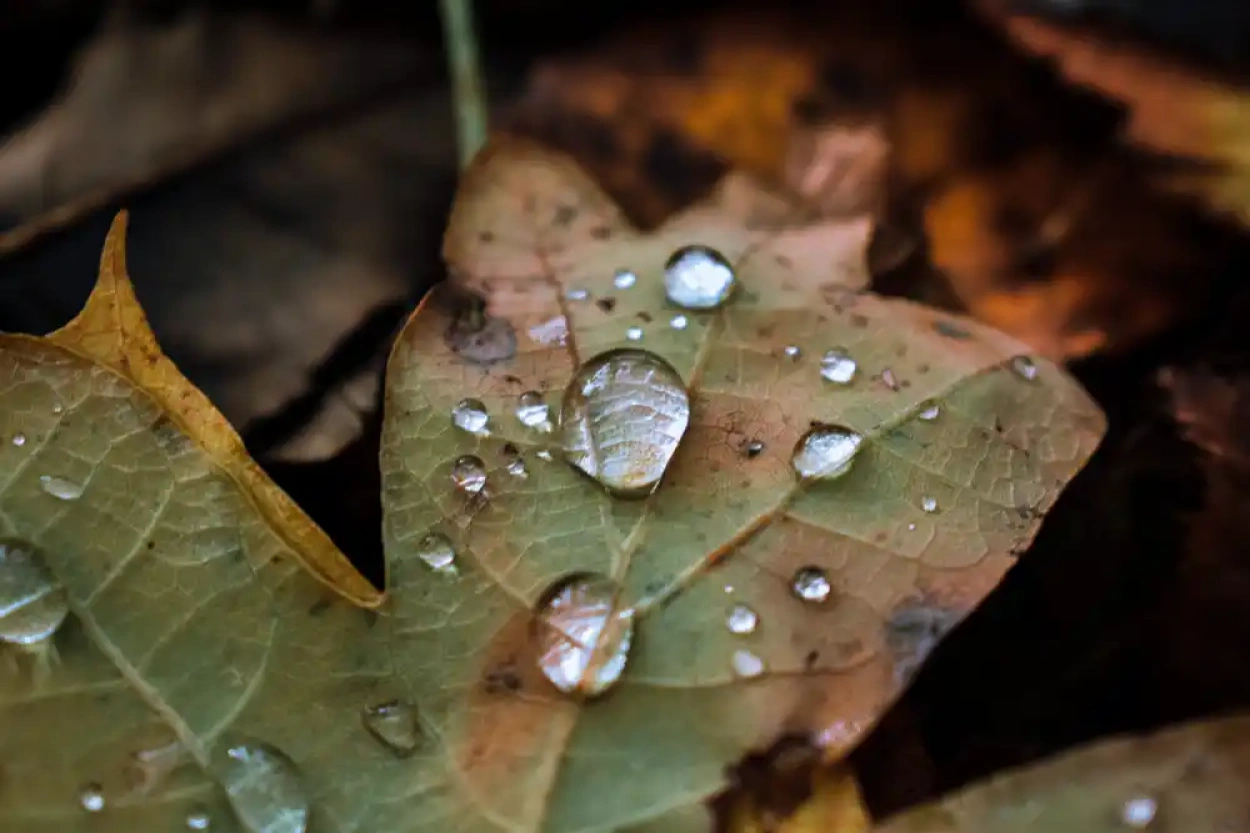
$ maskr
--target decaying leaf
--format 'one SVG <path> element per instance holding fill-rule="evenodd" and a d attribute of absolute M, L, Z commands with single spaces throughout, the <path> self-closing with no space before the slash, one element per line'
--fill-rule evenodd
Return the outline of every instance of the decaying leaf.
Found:
<path fill-rule="evenodd" d="M 974 785 L 936 803 L 904 813 L 873 830 L 879 833 L 1114 833 L 1145 829 L 1162 833 L 1220 833 L 1245 829 L 1250 822 L 1250 803 L 1244 787 L 1250 777 L 1250 717 L 1236 716 L 1179 726 L 1145 736 L 1111 740 Z"/>
<path fill-rule="evenodd" d="M 427 299 L 398 340 L 389 367 L 382 457 L 386 547 L 393 561 L 431 564 L 392 599 L 399 629 L 423 663 L 404 677 L 443 748 L 457 788 L 432 798 L 450 818 L 507 819 L 517 830 L 682 829 L 696 826 L 702 801 L 723 788 L 725 765 L 785 732 L 810 733 L 835 758 L 862 736 L 941 637 L 997 583 L 1065 483 L 1090 455 L 1104 428 L 1098 408 L 1061 370 L 997 331 L 910 303 L 862 293 L 867 221 L 785 222 L 781 203 L 733 179 L 707 201 L 644 236 L 568 158 L 506 139 L 481 154 L 461 186 L 444 246 L 455 281 L 482 294 L 486 306 L 466 308 L 444 292 Z M 583 364 L 611 350 L 647 350 L 689 386 L 689 425 L 658 489 L 642 500 L 618 498 L 563 462 L 561 438 L 528 408 L 560 409 L 561 395 Z M 681 309 L 665 299 L 664 265 L 679 246 L 713 247 L 732 265 L 739 289 L 717 310 Z M 792 459 L 813 428 L 855 438 L 850 469 L 835 473 L 829 445 L 808 446 L 800 466 L 817 482 L 800 482 Z M 511 334 L 510 347 L 484 361 L 460 348 L 466 326 Z M 554 600 L 598 622 L 595 637 L 548 615 Z M 660 453 L 630 431 L 637 401 L 625 399 L 619 428 L 648 454 Z M 619 685 L 600 683 L 621 654 L 628 656 Z M 602 698 L 587 702 L 558 692 L 561 685 Z M 655 405 L 651 417 L 672 421 L 674 405 Z M 620 446 L 602 446 L 601 460 L 620 460 Z M 658 370 L 639 383 L 649 399 Z"/>

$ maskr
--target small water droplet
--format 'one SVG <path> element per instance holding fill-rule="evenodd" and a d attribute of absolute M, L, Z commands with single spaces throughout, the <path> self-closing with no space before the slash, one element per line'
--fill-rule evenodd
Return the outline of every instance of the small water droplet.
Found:
<path fill-rule="evenodd" d="M 917 417 L 921 420 L 926 421 L 932 421 L 937 419 L 940 414 L 940 407 L 937 403 L 931 402 L 925 402 L 917 413 Z"/>
<path fill-rule="evenodd" d="M 936 498 L 929 496 L 923 496 L 921 503 L 921 507 L 924 512 L 932 514 L 937 512 L 939 507 Z"/>
<path fill-rule="evenodd" d="M 916 525 L 913 521 L 913 523 L 909 523 L 907 527 L 909 531 L 913 531 L 916 529 Z"/>
<path fill-rule="evenodd" d="M 62 405 L 58 403 L 52 407 L 52 413 L 58 415 L 63 413 L 64 409 Z"/>
<path fill-rule="evenodd" d="M 847 353 L 843 350 L 835 348 L 827 351 L 821 359 L 821 376 L 827 381 L 837 384 L 846 385 L 852 382 L 858 369 L 857 362 Z"/>
<path fill-rule="evenodd" d="M 200 831 L 207 830 L 211 827 L 211 817 L 207 811 L 202 809 L 195 809 L 187 813 L 185 820 L 185 824 L 188 829 Z"/>
<path fill-rule="evenodd" d="M 38 549 L 21 542 L 0 540 L 0 641 L 22 646 L 33 646 L 44 643 L 54 635 L 69 613 L 67 593 L 48 567 Z"/>
<path fill-rule="evenodd" d="M 1014 372 L 1023 379 L 1027 381 L 1035 381 L 1038 372 L 1037 367 L 1033 360 L 1027 356 L 1017 356 L 1011 360 L 1011 367 Z"/>
<path fill-rule="evenodd" d="M 436 573 L 452 576 L 459 574 L 456 564 L 456 553 L 454 547 L 449 539 L 441 533 L 431 532 L 422 537 L 417 546 L 417 557 Z"/>
<path fill-rule="evenodd" d="M 529 471 L 523 458 L 518 454 L 508 461 L 506 465 L 506 470 L 508 474 L 519 479 L 527 479 L 529 475 Z"/>
<path fill-rule="evenodd" d="M 735 590 L 734 585 L 725 585 L 723 589 L 726 594 L 732 594 Z"/>
<path fill-rule="evenodd" d="M 560 581 L 547 592 L 537 611 L 539 631 L 539 663 L 541 672 L 561 691 L 591 697 L 604 693 L 618 681 L 627 663 L 632 640 L 634 621 L 633 610 L 619 608 L 617 586 L 607 577 L 581 574 Z"/>
<path fill-rule="evenodd" d="M 658 485 L 690 423 L 690 398 L 677 372 L 661 358 L 642 350 L 616 350 L 600 355 L 585 363 L 571 381 L 564 397 L 561 419 L 562 444 L 565 460 L 618 496 L 637 497 L 651 493 Z"/>
<path fill-rule="evenodd" d="M 590 296 L 590 293 L 587 289 L 579 287 L 575 287 L 567 290 L 565 296 L 569 301 L 583 302 L 589 300 Z"/>
<path fill-rule="evenodd" d="M 619 289 L 626 289 L 634 286 L 637 280 L 637 276 L 633 271 L 622 269 L 616 272 L 613 279 L 614 286 Z"/>
<path fill-rule="evenodd" d="M 797 475 L 803 480 L 830 480 L 838 478 L 848 473 L 863 441 L 862 435 L 846 427 L 834 425 L 821 425 L 810 430 L 799 440 L 792 458 L 792 466 Z"/>
<path fill-rule="evenodd" d="M 1122 809 L 1122 817 L 1125 823 L 1132 827 L 1141 829 L 1151 824 L 1157 814 L 1158 808 L 1157 800 L 1148 796 L 1139 796 L 1126 801 Z"/>
<path fill-rule="evenodd" d="M 900 387 L 899 383 L 893 372 L 890 368 L 886 368 L 882 372 L 880 377 L 883 385 L 892 391 L 898 391 Z"/>
<path fill-rule="evenodd" d="M 823 603 L 827 601 L 832 592 L 832 586 L 824 571 L 815 567 L 804 567 L 796 571 L 792 580 L 791 587 L 796 596 L 806 602 Z"/>
<path fill-rule="evenodd" d="M 687 329 L 689 321 L 687 316 L 682 314 L 678 314 L 673 316 L 670 322 L 670 326 L 674 329 L 679 330 Z"/>
<path fill-rule="evenodd" d="M 749 458 L 755 458 L 765 450 L 765 443 L 757 439 L 747 442 L 743 447 L 743 453 Z"/>
<path fill-rule="evenodd" d="M 526 427 L 545 433 L 551 432 L 554 427 L 551 420 L 551 413 L 550 408 L 539 392 L 530 390 L 519 395 L 515 411 L 515 415 L 518 421 Z"/>
<path fill-rule="evenodd" d="M 637 326 L 631 326 L 626 331 L 626 339 L 633 341 L 640 341 L 643 337 L 643 330 Z"/>
<path fill-rule="evenodd" d="M 399 757 L 406 757 L 416 750 L 421 739 L 421 732 L 418 721 L 416 708 L 409 702 L 395 700 L 389 702 L 368 707 L 363 711 L 363 724 L 372 736 Z"/>
<path fill-rule="evenodd" d="M 94 783 L 89 783 L 83 787 L 79 793 L 78 798 L 79 802 L 83 809 L 89 812 L 94 813 L 102 811 L 106 805 L 106 800 L 101 785 Z"/>
<path fill-rule="evenodd" d="M 82 496 L 84 489 L 82 485 L 57 476 L 47 475 L 41 475 L 40 484 L 44 492 L 61 500 L 68 501 L 76 500 Z"/>
<path fill-rule="evenodd" d="M 20 447 L 25 445 L 27 440 L 26 436 L 21 433 L 16 433 L 12 438 L 12 444 L 15 446 Z"/>
<path fill-rule="evenodd" d="M 545 461 L 551 461 L 554 459 L 552 453 L 548 450 L 542 449 L 534 453 L 536 457 Z"/>
<path fill-rule="evenodd" d="M 743 679 L 751 679 L 759 676 L 764 672 L 765 668 L 763 660 L 753 653 L 747 650 L 739 649 L 733 654 L 732 665 L 735 675 Z"/>
<path fill-rule="evenodd" d="M 752 633 L 756 630 L 759 620 L 755 611 L 746 605 L 738 604 L 730 608 L 726 620 L 726 626 L 731 633 L 738 635 L 747 635 Z"/>
<path fill-rule="evenodd" d="M 802 352 L 800 347 L 796 345 L 787 345 L 783 351 L 785 356 L 794 361 L 800 360 Z"/>
<path fill-rule="evenodd" d="M 485 465 L 479 457 L 472 455 L 463 455 L 454 461 L 451 474 L 451 478 L 454 486 L 458 491 L 470 495 L 477 495 L 482 493 L 486 486 L 487 476 Z"/>
<path fill-rule="evenodd" d="M 711 248 L 699 245 L 691 245 L 680 248 L 671 255 L 665 266 L 664 279 L 666 294 L 669 301 L 678 306 L 690 309 L 710 309 L 719 306 L 729 299 L 736 285 L 736 279 L 733 268 L 723 255 Z"/>
<path fill-rule="evenodd" d="M 485 435 L 489 434 L 488 426 L 489 418 L 488 412 L 484 404 L 479 400 L 472 398 L 466 398 L 459 401 L 454 407 L 452 413 L 452 421 L 454 426 L 473 435 Z"/>
<path fill-rule="evenodd" d="M 283 752 L 269 744 L 249 741 L 224 743 L 213 755 L 213 767 L 243 827 L 250 833 L 305 833 L 308 826 L 310 803 L 303 779 L 295 763 Z"/>

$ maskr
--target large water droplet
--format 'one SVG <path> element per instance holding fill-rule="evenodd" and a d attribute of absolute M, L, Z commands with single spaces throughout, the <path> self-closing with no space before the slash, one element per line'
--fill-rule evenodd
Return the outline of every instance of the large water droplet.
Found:
<path fill-rule="evenodd" d="M 1122 819 L 1128 825 L 1135 828 L 1143 829 L 1150 825 L 1156 816 L 1158 809 L 1158 803 L 1154 798 L 1147 796 L 1139 796 L 1126 801 L 1122 808 Z"/>
<path fill-rule="evenodd" d="M 416 750 L 421 738 L 421 732 L 418 722 L 416 709 L 411 703 L 396 700 L 366 708 L 363 714 L 363 723 L 372 736 L 399 757 L 406 757 Z"/>
<path fill-rule="evenodd" d="M 748 650 L 736 650 L 732 658 L 732 667 L 736 676 L 743 679 L 750 679 L 760 676 L 766 668 L 762 659 Z"/>
<path fill-rule="evenodd" d="M 484 435 L 489 434 L 488 426 L 489 414 L 484 404 L 479 400 L 472 398 L 466 398 L 459 401 L 452 410 L 452 422 L 458 428 L 471 434 L 478 435 Z"/>
<path fill-rule="evenodd" d="M 197 808 L 189 811 L 185 819 L 186 828 L 197 831 L 208 830 L 211 826 L 211 817 L 207 810 Z"/>
<path fill-rule="evenodd" d="M 726 618 L 726 627 L 732 633 L 738 635 L 745 635 L 753 633 L 757 628 L 759 619 L 755 611 L 746 605 L 738 604 L 730 608 Z"/>
<path fill-rule="evenodd" d="M 470 495 L 479 495 L 485 489 L 487 481 L 487 474 L 484 462 L 479 457 L 472 455 L 463 455 L 454 461 L 451 473 L 451 478 L 454 486 L 458 491 Z"/>
<path fill-rule="evenodd" d="M 937 419 L 940 414 L 940 407 L 937 403 L 931 402 L 924 402 L 917 413 L 917 417 L 921 420 L 926 421 L 932 421 Z"/>
<path fill-rule="evenodd" d="M 672 254 L 665 265 L 664 280 L 667 298 L 672 303 L 688 309 L 711 309 L 723 304 L 731 295 L 737 282 L 733 268 L 723 255 L 711 248 L 699 245 L 691 245 L 679 249 Z"/>
<path fill-rule="evenodd" d="M 535 391 L 526 391 L 518 397 L 515 413 L 517 419 L 523 426 L 543 433 L 547 433 L 553 430 L 550 407 L 544 400 L 543 395 Z"/>
<path fill-rule="evenodd" d="M 35 548 L 21 542 L 0 540 L 0 641 L 27 646 L 43 643 L 53 635 L 67 617 L 69 610 L 66 592 Z"/>
<path fill-rule="evenodd" d="M 921 501 L 921 507 L 924 512 L 932 514 L 937 512 L 939 508 L 936 498 L 931 496 L 924 496 Z"/>
<path fill-rule="evenodd" d="M 1011 360 L 1011 369 L 1020 377 L 1028 381 L 1035 381 L 1038 371 L 1036 365 L 1031 358 L 1024 356 L 1017 356 Z"/>
<path fill-rule="evenodd" d="M 565 579 L 548 591 L 538 609 L 539 666 L 544 676 L 563 692 L 591 696 L 602 694 L 618 681 L 627 663 L 632 638 L 634 621 L 632 609 L 621 609 L 618 605 L 618 587 L 606 577 L 582 574 Z"/>
<path fill-rule="evenodd" d="M 816 567 L 803 567 L 798 570 L 793 577 L 791 587 L 796 596 L 806 602 L 821 603 L 827 601 L 832 592 L 832 585 L 824 571 Z"/>
<path fill-rule="evenodd" d="M 857 362 L 844 350 L 835 348 L 827 351 L 821 359 L 821 376 L 827 381 L 837 384 L 846 385 L 852 383 L 858 368 Z"/>
<path fill-rule="evenodd" d="M 690 398 L 677 372 L 661 358 L 647 352 L 633 349 L 610 351 L 586 362 L 570 383 L 565 394 L 561 416 L 561 441 L 566 460 L 616 495 L 628 497 L 648 494 L 658 486 L 690 422 Z"/>
<path fill-rule="evenodd" d="M 61 500 L 72 501 L 82 496 L 84 489 L 82 485 L 57 476 L 47 475 L 41 475 L 40 484 L 44 492 Z"/>
<path fill-rule="evenodd" d="M 21 433 L 15 433 L 12 438 L 12 444 L 15 446 L 20 447 L 25 445 L 27 440 L 26 436 Z"/>
<path fill-rule="evenodd" d="M 303 779 L 295 763 L 284 753 L 271 745 L 259 742 L 230 742 L 214 751 L 213 766 L 240 822 L 249 833 L 304 833 L 308 826 L 310 803 Z"/>
<path fill-rule="evenodd" d="M 625 289 L 633 287 L 637 280 L 637 276 L 634 272 L 625 269 L 621 269 L 614 274 L 613 283 L 616 288 L 621 289 Z"/>
<path fill-rule="evenodd" d="M 85 810 L 89 812 L 94 813 L 102 811 L 106 805 L 106 801 L 102 787 L 97 783 L 89 783 L 80 790 L 78 797 L 79 804 Z"/>
<path fill-rule="evenodd" d="M 450 540 L 443 533 L 432 532 L 424 535 L 417 545 L 417 555 L 419 559 L 435 572 L 451 576 L 458 575 L 455 550 Z"/>
<path fill-rule="evenodd" d="M 804 480 L 830 480 L 839 478 L 848 472 L 863 442 L 862 435 L 846 427 L 834 425 L 822 425 L 811 429 L 799 440 L 792 458 L 792 465 L 797 475 Z"/>

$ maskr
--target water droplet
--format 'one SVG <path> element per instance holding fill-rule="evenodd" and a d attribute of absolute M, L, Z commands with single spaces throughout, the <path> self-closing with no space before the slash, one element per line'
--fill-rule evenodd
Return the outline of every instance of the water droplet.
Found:
<path fill-rule="evenodd" d="M 211 817 L 207 811 L 202 809 L 195 809 L 187 813 L 185 820 L 185 824 L 188 829 L 200 831 L 209 829 L 211 825 Z"/>
<path fill-rule="evenodd" d="M 515 414 L 518 421 L 526 427 L 547 434 L 553 430 L 550 407 L 544 400 L 542 395 L 536 391 L 525 391 L 518 398 Z"/>
<path fill-rule="evenodd" d="M 940 407 L 937 403 L 931 402 L 922 403 L 922 406 L 916 415 L 920 420 L 927 421 L 932 421 L 937 419 L 940 414 Z"/>
<path fill-rule="evenodd" d="M 740 678 L 749 679 L 760 676 L 765 670 L 763 660 L 753 653 L 747 650 L 738 650 L 733 654 L 732 661 L 733 672 Z"/>
<path fill-rule="evenodd" d="M 243 827 L 250 833 L 304 833 L 308 826 L 310 804 L 302 777 L 295 763 L 284 753 L 271 745 L 259 742 L 230 742 L 214 752 L 213 767 Z"/>
<path fill-rule="evenodd" d="M 26 436 L 21 433 L 16 433 L 12 438 L 12 444 L 15 446 L 20 447 L 25 445 L 27 440 Z"/>
<path fill-rule="evenodd" d="M 43 643 L 55 633 L 68 615 L 69 610 L 66 592 L 35 548 L 21 542 L 0 540 L 0 641 L 16 645 L 31 646 Z"/>
<path fill-rule="evenodd" d="M 1011 360 L 1011 369 L 1020 377 L 1027 381 L 1033 381 L 1036 379 L 1038 370 L 1036 365 L 1031 358 L 1024 356 L 1017 356 Z"/>
<path fill-rule="evenodd" d="M 94 813 L 102 811 L 106 805 L 106 800 L 101 786 L 96 783 L 89 783 L 83 787 L 79 793 L 78 798 L 80 804 L 84 810 Z"/>
<path fill-rule="evenodd" d="M 679 330 L 687 329 L 689 321 L 687 316 L 682 314 L 678 314 L 673 316 L 670 322 L 670 326 L 674 329 Z"/>
<path fill-rule="evenodd" d="M 589 300 L 590 296 L 590 293 L 587 289 L 579 287 L 575 287 L 567 290 L 565 296 L 569 301 L 583 302 Z"/>
<path fill-rule="evenodd" d="M 553 456 L 551 452 L 545 449 L 542 449 L 536 452 L 535 451 L 535 456 L 545 461 L 553 461 Z"/>
<path fill-rule="evenodd" d="M 63 413 L 64 409 L 63 405 L 58 403 L 54 405 L 52 409 L 52 413 L 58 415 Z"/>
<path fill-rule="evenodd" d="M 452 576 L 458 575 L 458 570 L 456 564 L 456 553 L 454 547 L 449 539 L 441 533 L 431 532 L 424 536 L 417 544 L 417 557 L 436 573 Z"/>
<path fill-rule="evenodd" d="M 757 439 L 747 442 L 743 447 L 743 453 L 749 458 L 755 458 L 765 450 L 765 444 L 761 441 Z"/>
<path fill-rule="evenodd" d="M 936 498 L 929 496 L 924 496 L 921 501 L 921 507 L 924 512 L 932 514 L 937 512 L 939 507 Z"/>
<path fill-rule="evenodd" d="M 540 670 L 560 691 L 588 696 L 601 695 L 618 681 L 627 663 L 633 632 L 633 609 L 619 609 L 617 585 L 605 577 L 581 574 L 561 581 L 548 591 L 538 609 Z"/>
<path fill-rule="evenodd" d="M 363 714 L 363 723 L 371 735 L 399 757 L 406 757 L 416 750 L 421 739 L 421 732 L 418 721 L 416 708 L 409 702 L 395 700 L 383 704 L 367 707 Z"/>
<path fill-rule="evenodd" d="M 796 345 L 787 345 L 783 351 L 785 356 L 791 359 L 792 361 L 796 361 L 800 359 L 802 353 L 801 348 Z"/>
<path fill-rule="evenodd" d="M 852 382 L 858 369 L 857 362 L 847 353 L 840 349 L 835 348 L 827 351 L 821 359 L 821 376 L 827 381 L 837 384 L 846 385 Z"/>
<path fill-rule="evenodd" d="M 466 398 L 458 402 L 452 410 L 452 422 L 458 428 L 471 434 L 478 435 L 485 435 L 489 434 L 488 426 L 489 416 L 485 405 L 479 400 L 472 398 Z"/>
<path fill-rule="evenodd" d="M 566 316 L 560 315 L 539 323 L 529 328 L 528 332 L 531 339 L 542 345 L 564 347 L 568 342 L 568 329 Z"/>
<path fill-rule="evenodd" d="M 619 289 L 626 289 L 634 286 L 637 280 L 637 275 L 632 271 L 621 269 L 616 272 L 613 279 L 614 286 Z"/>
<path fill-rule="evenodd" d="M 596 357 L 584 364 L 570 383 L 565 395 L 561 417 L 562 446 L 566 460 L 615 495 L 629 497 L 650 494 L 659 484 L 690 422 L 690 398 L 677 372 L 660 357 L 641 350 L 615 350 Z"/>
<path fill-rule="evenodd" d="M 882 372 L 880 377 L 883 384 L 890 390 L 895 392 L 899 390 L 900 386 L 893 372 L 890 368 L 886 368 Z"/>
<path fill-rule="evenodd" d="M 909 523 L 907 527 L 909 531 L 914 531 L 916 528 L 916 524 L 914 523 Z"/>
<path fill-rule="evenodd" d="M 1125 823 L 1132 827 L 1139 828 L 1145 828 L 1153 821 L 1157 813 L 1158 805 L 1156 800 L 1148 796 L 1139 796 L 1126 801 L 1122 809 L 1122 817 Z"/>
<path fill-rule="evenodd" d="M 791 587 L 796 596 L 806 602 L 823 603 L 827 601 L 832 592 L 832 586 L 824 571 L 815 567 L 803 567 L 796 572 L 792 580 Z"/>
<path fill-rule="evenodd" d="M 84 490 L 83 486 L 60 477 L 49 475 L 41 475 L 40 480 L 41 489 L 48 494 L 61 500 L 72 501 L 81 497 Z"/>
<path fill-rule="evenodd" d="M 692 245 L 680 248 L 672 254 L 665 265 L 664 280 L 667 299 L 672 303 L 688 309 L 710 309 L 721 305 L 731 296 L 736 284 L 736 278 L 732 267 L 722 254 L 706 246 Z"/>
<path fill-rule="evenodd" d="M 508 461 L 506 465 L 506 471 L 512 476 L 521 479 L 526 479 L 529 475 L 529 471 L 523 458 L 518 454 Z"/>
<path fill-rule="evenodd" d="M 863 442 L 862 435 L 846 427 L 834 425 L 821 425 L 810 430 L 799 440 L 792 458 L 792 465 L 797 475 L 803 480 L 830 480 L 839 478 L 848 472 Z"/>
<path fill-rule="evenodd" d="M 626 331 L 626 339 L 633 341 L 640 341 L 643 337 L 643 332 L 641 328 L 637 326 L 631 326 Z"/>
<path fill-rule="evenodd" d="M 456 459 L 453 464 L 451 475 L 452 482 L 457 490 L 465 494 L 474 495 L 482 494 L 487 482 L 487 474 L 485 465 L 481 459 L 473 455 L 465 455 Z"/>
<path fill-rule="evenodd" d="M 726 626 L 731 633 L 738 635 L 747 635 L 752 633 L 756 630 L 759 621 L 757 613 L 746 605 L 739 604 L 730 608 L 726 620 Z"/>

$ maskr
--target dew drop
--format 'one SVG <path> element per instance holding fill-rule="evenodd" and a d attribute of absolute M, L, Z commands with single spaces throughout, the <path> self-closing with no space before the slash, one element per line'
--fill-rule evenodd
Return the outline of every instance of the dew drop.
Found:
<path fill-rule="evenodd" d="M 750 679 L 760 676 L 765 669 L 763 660 L 752 652 L 739 649 L 732 656 L 732 667 L 736 676 L 743 679 Z"/>
<path fill-rule="evenodd" d="M 188 813 L 185 819 L 185 824 L 188 829 L 200 831 L 209 829 L 211 825 L 211 818 L 208 812 L 202 809 L 194 809 Z"/>
<path fill-rule="evenodd" d="M 1027 381 L 1035 381 L 1038 371 L 1036 365 L 1031 358 L 1024 356 L 1017 356 L 1011 360 L 1011 367 L 1014 372 L 1023 379 Z"/>
<path fill-rule="evenodd" d="M 553 460 L 553 456 L 551 452 L 545 449 L 542 449 L 534 453 L 538 458 L 549 462 Z"/>
<path fill-rule="evenodd" d="M 748 635 L 755 631 L 760 621 L 755 611 L 746 605 L 738 604 L 730 608 L 726 620 L 726 626 L 731 633 L 738 635 Z"/>
<path fill-rule="evenodd" d="M 76 500 L 82 496 L 84 490 L 83 486 L 60 477 L 49 475 L 41 475 L 40 484 L 44 492 L 61 500 L 68 501 Z"/>
<path fill-rule="evenodd" d="M 612 494 L 624 497 L 646 496 L 658 486 L 688 426 L 690 417 L 690 398 L 678 374 L 666 361 L 646 351 L 627 349 L 602 354 L 585 363 L 571 381 L 565 393 L 560 423 L 563 454 L 569 463 L 604 486 Z"/>
<path fill-rule="evenodd" d="M 213 767 L 243 827 L 250 833 L 303 833 L 307 830 L 310 811 L 310 803 L 303 779 L 295 763 L 284 752 L 263 742 L 229 742 L 214 753 Z"/>
<path fill-rule="evenodd" d="M 506 470 L 510 475 L 519 479 L 527 479 L 529 475 L 529 471 L 523 458 L 517 455 L 506 464 Z"/>
<path fill-rule="evenodd" d="M 889 368 L 885 368 L 882 372 L 880 377 L 883 384 L 889 390 L 897 392 L 900 388 L 899 383 L 893 371 Z"/>
<path fill-rule="evenodd" d="M 452 421 L 454 426 L 468 433 L 481 436 L 489 434 L 488 426 L 489 418 L 488 412 L 484 404 L 479 400 L 472 398 L 466 398 L 458 402 L 452 410 Z"/>
<path fill-rule="evenodd" d="M 15 433 L 12 438 L 12 444 L 15 446 L 20 447 L 25 445 L 27 440 L 26 436 L 21 433 Z"/>
<path fill-rule="evenodd" d="M 52 413 L 58 415 L 63 413 L 64 409 L 63 405 L 57 403 L 52 408 Z"/>
<path fill-rule="evenodd" d="M 399 757 L 405 757 L 413 753 L 417 748 L 421 739 L 421 732 L 415 707 L 406 701 L 395 700 L 366 708 L 363 713 L 363 723 L 368 732 L 379 742 Z"/>
<path fill-rule="evenodd" d="M 542 394 L 532 390 L 522 393 L 518 398 L 515 413 L 516 418 L 523 426 L 544 433 L 550 433 L 553 429 L 550 406 L 544 401 Z"/>
<path fill-rule="evenodd" d="M 1157 814 L 1158 808 L 1157 800 L 1148 796 L 1139 796 L 1126 801 L 1122 809 L 1122 818 L 1125 823 L 1132 827 L 1140 829 L 1147 827 L 1154 819 Z"/>
<path fill-rule="evenodd" d="M 939 508 L 936 498 L 929 496 L 924 496 L 921 501 L 921 507 L 924 512 L 932 514 L 937 512 Z"/>
<path fill-rule="evenodd" d="M 804 480 L 831 480 L 839 478 L 849 471 L 863 441 L 862 435 L 846 427 L 834 425 L 822 425 L 811 429 L 799 440 L 792 457 L 792 466 L 797 475 Z"/>
<path fill-rule="evenodd" d="M 783 352 L 785 356 L 793 361 L 796 361 L 800 359 L 802 353 L 801 348 L 796 345 L 788 345 L 784 348 Z"/>
<path fill-rule="evenodd" d="M 937 403 L 931 402 L 925 402 L 917 413 L 917 417 L 923 421 L 932 421 L 937 419 L 940 414 L 940 407 Z"/>
<path fill-rule="evenodd" d="M 0 540 L 0 640 L 14 645 L 31 646 L 42 644 L 52 637 L 67 617 L 69 611 L 67 594 L 36 549 L 22 542 Z"/>
<path fill-rule="evenodd" d="M 821 359 L 821 375 L 825 380 L 836 384 L 847 385 L 852 382 L 858 369 L 857 362 L 847 353 L 843 350 L 835 348 L 827 351 Z"/>
<path fill-rule="evenodd" d="M 583 302 L 589 300 L 590 296 L 590 293 L 587 289 L 579 287 L 575 287 L 567 290 L 565 296 L 569 301 Z"/>
<path fill-rule="evenodd" d="M 482 494 L 487 482 L 487 475 L 485 465 L 479 457 L 472 455 L 463 455 L 455 460 L 452 468 L 451 477 L 454 487 L 463 494 L 474 495 Z"/>
<path fill-rule="evenodd" d="M 687 316 L 683 314 L 678 314 L 673 316 L 669 323 L 671 327 L 676 330 L 685 330 L 688 326 L 689 322 Z"/>
<path fill-rule="evenodd" d="M 634 618 L 632 609 L 621 609 L 618 604 L 618 588 L 611 580 L 601 576 L 580 574 L 562 580 L 547 591 L 537 611 L 540 670 L 549 681 L 561 691 L 591 697 L 604 693 L 618 681 L 627 663 L 633 634 Z"/>
<path fill-rule="evenodd" d="M 637 276 L 633 271 L 622 269 L 616 272 L 613 279 L 614 286 L 619 289 L 626 289 L 634 286 L 637 280 Z"/>
<path fill-rule="evenodd" d="M 437 573 L 450 576 L 458 575 L 458 570 L 456 564 L 456 553 L 454 547 L 449 539 L 441 533 L 431 532 L 422 537 L 417 546 L 417 557 L 432 570 Z"/>
<path fill-rule="evenodd" d="M 752 459 L 760 455 L 765 449 L 765 443 L 757 439 L 748 441 L 743 447 L 743 452 L 745 456 Z"/>
<path fill-rule="evenodd" d="M 825 603 L 832 593 L 832 586 L 825 572 L 817 567 L 802 567 L 795 573 L 791 583 L 791 587 L 795 595 L 804 601 L 814 603 Z"/>
<path fill-rule="evenodd" d="M 631 326 L 626 331 L 626 339 L 633 341 L 640 341 L 643 337 L 643 330 L 637 326 Z"/>
<path fill-rule="evenodd" d="M 710 309 L 719 306 L 729 299 L 736 285 L 736 279 L 733 268 L 723 255 L 712 248 L 700 245 L 684 246 L 674 252 L 665 264 L 664 280 L 667 299 L 673 304 L 688 309 Z"/>
<path fill-rule="evenodd" d="M 97 783 L 89 783 L 82 788 L 79 793 L 78 798 L 80 804 L 83 809 L 89 812 L 94 813 L 102 811 L 106 805 L 106 800 L 101 786 Z"/>

